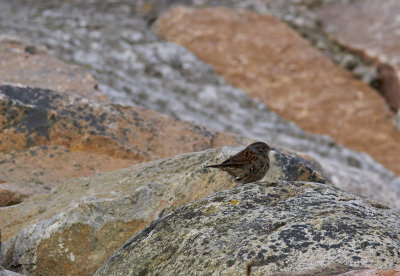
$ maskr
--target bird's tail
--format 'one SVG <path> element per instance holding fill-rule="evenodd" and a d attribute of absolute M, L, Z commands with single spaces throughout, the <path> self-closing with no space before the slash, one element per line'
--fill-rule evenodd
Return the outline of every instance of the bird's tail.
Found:
<path fill-rule="evenodd" d="M 212 165 L 204 166 L 207 168 L 218 168 L 222 166 L 218 164 L 216 164 Z"/>

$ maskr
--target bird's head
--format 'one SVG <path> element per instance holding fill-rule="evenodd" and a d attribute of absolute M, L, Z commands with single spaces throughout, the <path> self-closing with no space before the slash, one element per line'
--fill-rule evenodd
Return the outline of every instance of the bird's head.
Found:
<path fill-rule="evenodd" d="M 256 142 L 252 144 L 249 147 L 256 152 L 260 153 L 261 154 L 268 156 L 269 151 L 274 150 L 274 149 L 270 147 L 270 146 L 263 142 Z"/>

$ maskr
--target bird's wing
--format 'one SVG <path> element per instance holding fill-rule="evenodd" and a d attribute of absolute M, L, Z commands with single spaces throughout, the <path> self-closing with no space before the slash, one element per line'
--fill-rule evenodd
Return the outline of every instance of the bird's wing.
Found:
<path fill-rule="evenodd" d="M 254 152 L 246 150 L 244 150 L 229 158 L 219 165 L 223 166 L 242 165 L 244 165 L 252 163 L 252 162 L 257 160 L 257 156 Z"/>

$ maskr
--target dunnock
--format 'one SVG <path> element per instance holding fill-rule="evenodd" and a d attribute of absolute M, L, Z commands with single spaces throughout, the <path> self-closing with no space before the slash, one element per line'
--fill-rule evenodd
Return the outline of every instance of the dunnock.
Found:
<path fill-rule="evenodd" d="M 205 166 L 212 168 L 217 168 L 227 172 L 236 178 L 236 180 L 242 183 L 248 183 L 257 181 L 261 179 L 265 176 L 269 169 L 270 165 L 270 161 L 268 155 L 270 150 L 274 150 L 265 143 L 261 142 L 255 142 L 244 149 L 235 155 L 230 157 L 226 160 L 220 164 Z"/>

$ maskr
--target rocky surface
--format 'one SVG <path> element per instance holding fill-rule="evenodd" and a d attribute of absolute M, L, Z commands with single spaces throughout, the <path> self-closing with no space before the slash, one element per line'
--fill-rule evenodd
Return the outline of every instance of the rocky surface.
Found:
<path fill-rule="evenodd" d="M 23 150 L 4 152 L 0 152 L 0 169 L 4 181 L 0 183 L 0 187 L 11 190 L 22 195 L 29 196 L 33 194 L 49 192 L 54 187 L 68 179 L 76 177 L 82 177 L 94 174 L 113 170 L 129 166 L 138 161 L 131 159 L 127 159 L 117 158 L 104 154 L 91 153 L 84 150 L 80 151 L 71 151 L 68 146 L 58 145 L 43 145 L 39 146 L 33 146 Z"/>
<path fill-rule="evenodd" d="M 197 151 L 227 144 L 235 145 L 246 144 L 251 140 L 237 136 L 220 133 L 195 125 L 164 116 L 141 107 L 126 107 L 104 103 L 70 95 L 64 95 L 51 90 L 3 85 L 0 89 L 0 137 L 0 167 L 3 172 L 1 187 L 29 195 L 33 193 L 46 192 L 63 181 L 72 177 L 80 177 L 124 167 L 133 164 L 161 158 L 185 152 Z"/>
<path fill-rule="evenodd" d="M 176 156 L 165 159 L 140 164 L 127 168 L 85 178 L 69 180 L 47 194 L 33 196 L 17 206 L 0 209 L 0 225 L 2 225 L 2 238 L 4 242 L 2 248 L 2 266 L 23 273 L 41 275 L 54 275 L 62 272 L 65 275 L 92 275 L 110 255 L 135 233 L 156 218 L 167 214 L 176 208 L 184 205 L 220 190 L 236 186 L 233 178 L 225 172 L 207 168 L 205 166 L 225 159 L 242 148 L 226 148 Z M 281 180 L 295 181 L 299 180 L 325 182 L 319 171 L 314 170 L 307 160 L 303 160 L 277 152 L 271 152 L 272 166 L 265 179 L 270 181 Z"/>
<path fill-rule="evenodd" d="M 397 199 L 400 195 L 399 180 L 395 175 L 364 154 L 360 154 L 337 145 L 327 137 L 308 134 L 295 125 L 282 119 L 259 102 L 250 99 L 243 92 L 228 85 L 220 78 L 212 74 L 212 69 L 198 60 L 184 48 L 171 43 L 155 43 L 148 47 L 141 46 L 141 57 L 146 57 L 143 61 L 152 60 L 154 69 L 163 67 L 171 69 L 172 75 L 168 74 L 158 80 L 159 85 L 170 83 L 169 78 L 182 81 L 175 84 L 183 85 L 186 77 L 207 83 L 203 92 L 197 93 L 201 86 L 188 85 L 185 93 L 190 91 L 190 95 L 181 94 L 182 98 L 175 98 L 167 92 L 176 89 L 164 90 L 166 98 L 171 97 L 171 101 L 167 105 L 172 116 L 184 119 L 195 118 L 209 122 L 210 127 L 224 131 L 228 130 L 284 147 L 307 153 L 319 161 L 335 185 L 370 197 L 390 206 L 399 208 Z M 3 125 L 9 134 L 16 131 L 21 140 L 15 139 L 14 134 L 5 139 L 7 143 L 13 140 L 18 141 L 19 152 L 11 152 L 14 144 L 2 147 L 6 152 L 0 153 L 0 167 L 3 172 L 3 182 L 0 187 L 28 195 L 33 193 L 46 192 L 63 181 L 73 177 L 80 177 L 124 167 L 140 161 L 136 158 L 121 158 L 117 150 L 111 149 L 113 143 L 129 148 L 127 140 L 121 139 L 119 132 L 114 132 L 114 127 L 108 129 L 107 121 L 102 123 L 96 116 L 108 112 L 101 103 L 92 112 L 88 110 L 79 116 L 79 109 L 86 110 L 85 98 L 71 104 L 65 95 L 52 105 L 68 105 L 61 110 L 63 120 L 71 120 L 65 130 L 54 125 L 50 127 L 49 132 L 54 134 L 50 140 L 41 136 L 42 140 L 35 144 L 27 144 L 27 137 L 35 136 L 35 131 L 28 132 L 26 137 L 13 128 L 21 123 L 18 119 L 10 125 Z M 144 135 L 150 139 L 159 125 L 169 129 L 169 121 L 177 127 L 165 133 L 166 137 L 172 133 L 179 143 L 185 142 L 176 133 L 186 133 L 190 136 L 200 135 L 203 145 L 181 145 L 177 147 L 159 146 L 158 153 L 153 152 L 152 156 L 143 155 L 141 160 L 147 161 L 179 153 L 199 150 L 224 145 L 245 145 L 249 143 L 246 139 L 216 132 L 208 129 L 166 118 L 150 111 L 145 116 L 146 110 L 135 106 L 130 108 L 114 106 L 120 115 L 113 115 L 122 124 L 126 124 L 125 113 L 135 109 L 142 117 L 129 126 L 131 135 L 143 129 L 135 124 L 142 120 L 154 123 L 153 127 L 147 129 L 151 132 Z M 28 101 L 24 106 L 7 107 L 20 112 L 26 109 L 33 113 L 51 113 L 55 111 L 39 102 L 28 94 L 36 89 L 17 89 L 24 92 Z M 101 133 L 103 127 L 114 142 L 104 144 L 92 135 Z M 193 109 L 187 109 L 176 103 L 177 99 L 203 104 L 193 105 Z M 90 126 L 86 129 L 87 124 L 77 117 L 90 117 L 97 121 L 98 126 Z M 22 120 L 23 127 L 34 130 L 40 126 L 33 126 L 30 120 Z M 173 64 L 186 64 L 179 75 L 173 70 Z M 4 101 L 20 105 L 19 101 L 5 95 Z M 140 150 L 146 152 L 154 150 L 146 147 Z M 59 96 L 54 95 L 48 98 L 52 101 Z M 138 137 L 129 138 L 136 143 Z M 184 140 L 190 143 L 193 137 Z M 92 138 L 90 145 L 84 144 Z M 217 94 L 220 101 L 214 101 Z M 225 103 L 234 100 L 229 106 Z M 188 132 L 180 129 L 193 129 Z M 94 143 L 100 143 L 96 149 Z M 204 110 L 204 103 L 209 107 Z M 150 92 L 151 86 L 146 87 Z M 75 143 L 79 146 L 71 147 Z M 35 106 L 32 110 L 30 105 Z"/>
<path fill-rule="evenodd" d="M 399 77 L 400 65 L 400 51 L 397 46 L 400 41 L 400 35 L 397 31 L 400 27 L 400 23 L 398 19 L 398 15 L 400 11 L 400 2 L 395 0 L 388 0 L 381 2 L 370 0 L 364 1 L 357 1 L 337 3 L 320 8 L 317 12 L 318 17 L 332 37 L 347 48 L 351 49 L 359 55 L 370 62 L 378 63 L 378 75 L 380 83 L 380 90 L 385 97 L 392 109 L 396 111 L 400 109 L 400 81 Z"/>
<path fill-rule="evenodd" d="M 400 80 L 398 74 L 398 70 L 389 64 L 387 63 L 380 63 L 377 67 L 378 77 L 378 81 L 377 85 L 379 90 L 386 100 L 390 108 L 395 112 L 399 111 L 400 107 Z"/>
<path fill-rule="evenodd" d="M 243 275 L 248 264 L 254 274 L 286 272 L 319 269 L 336 264 L 352 267 L 365 267 L 384 268 L 398 266 L 400 262 L 400 217 L 394 213 L 356 195 L 348 193 L 324 184 L 305 182 L 293 182 L 280 181 L 249 184 L 218 192 L 205 198 L 187 205 L 152 223 L 123 244 L 94 275 L 142 275 L 147 273 L 182 274 L 214 274 Z"/>
<path fill-rule="evenodd" d="M 22 200 L 22 196 L 14 192 L 4 189 L 0 189 L 0 207 L 9 206 L 17 204 L 21 202 Z"/>
<path fill-rule="evenodd" d="M 54 90 L 63 93 L 74 94 L 88 98 L 99 99 L 105 98 L 97 88 L 97 82 L 89 72 L 76 65 L 69 65 L 54 57 L 46 53 L 46 49 L 27 43 L 16 37 L 4 36 L 0 36 L 0 83 L 10 83 Z"/>
<path fill-rule="evenodd" d="M 396 207 L 399 203 L 397 199 L 400 195 L 400 180 L 391 172 L 373 160 L 370 156 L 347 149 L 337 144 L 329 137 L 310 134 L 272 112 L 262 103 L 249 97 L 242 90 L 232 87 L 214 73 L 212 67 L 200 61 L 191 53 L 183 47 L 158 39 L 147 24 L 176 1 L 161 2 L 146 2 L 139 1 L 134 4 L 119 1 L 107 2 L 101 1 L 81 2 L 77 0 L 54 4 L 54 1 L 29 2 L 16 0 L 11 2 L 0 2 L 0 27 L 4 32 L 17 33 L 33 39 L 47 46 L 50 52 L 62 57 L 70 62 L 81 64 L 90 69 L 99 81 L 99 88 L 113 101 L 125 104 L 135 103 L 182 120 L 188 120 L 222 132 L 230 132 L 260 140 L 308 154 L 319 161 L 336 186 L 371 197 L 389 206 Z M 106 156 L 92 155 L 86 152 L 71 152 L 65 147 L 59 146 L 55 153 L 34 149 L 47 164 L 59 162 L 62 168 L 68 168 L 69 175 L 77 177 L 128 166 L 132 162 L 127 159 L 117 159 Z M 230 1 L 221 3 L 228 6 L 233 3 L 238 6 L 265 12 L 269 10 L 283 18 L 293 22 L 300 18 L 306 2 L 288 0 L 267 2 L 257 1 Z M 19 166 L 4 168 L 8 175 L 14 170 L 19 170 L 18 175 L 23 176 L 22 181 L 29 184 L 31 190 L 38 186 L 37 191 L 46 191 L 58 182 L 58 176 L 43 172 L 22 161 L 14 160 Z M 221 140 L 219 145 L 245 145 L 246 142 L 235 143 L 230 140 Z M 212 5 L 212 1 L 196 1 L 195 5 Z M 310 26 L 311 18 L 297 24 Z M 32 160 L 30 152 L 26 152 L 23 157 Z M 63 155 L 58 160 L 48 156 L 57 156 Z M 30 176 L 23 174 L 24 170 L 29 170 Z M 75 164 L 73 169 L 67 164 Z M 11 190 L 10 185 L 3 187 Z M 318 78 L 312 81 L 321 82 Z M 5 156 L 3 160 L 11 157 Z"/>
<path fill-rule="evenodd" d="M 0 144 L 0 188 L 10 190 L 5 192 L 9 206 L 10 198 L 40 193 L 21 204 L 0 209 L 0 224 L 3 229 L 1 262 L 11 269 L 30 274 L 52 275 L 63 273 L 73 275 L 91 275 L 122 243 L 157 217 L 162 217 L 176 208 L 218 191 L 235 185 L 226 173 L 215 170 L 200 169 L 196 166 L 221 161 L 238 150 L 229 148 L 192 155 L 179 156 L 87 178 L 70 180 L 51 191 L 53 187 L 72 177 L 82 177 L 185 152 L 196 151 L 223 145 L 246 145 L 252 140 L 245 137 L 266 141 L 284 152 L 301 155 L 285 148 L 305 152 L 311 156 L 301 160 L 296 157 L 275 153 L 271 158 L 274 164 L 265 180 L 330 182 L 339 187 L 376 199 L 379 203 L 357 197 L 349 200 L 351 204 L 360 200 L 372 208 L 386 210 L 385 205 L 400 209 L 400 179 L 368 155 L 344 148 L 328 137 L 310 134 L 273 112 L 261 101 L 250 97 L 215 74 L 213 69 L 183 47 L 160 39 L 151 31 L 151 25 L 167 8 L 180 2 L 197 6 L 221 5 L 249 8 L 259 12 L 275 14 L 305 34 L 303 27 L 319 27 L 308 8 L 324 5 L 332 0 L 314 1 L 281 0 L 277 1 L 166 1 L 59 1 L 16 1 L 0 1 L 0 32 L 20 35 L 47 46 L 50 52 L 90 70 L 100 82 L 98 91 L 96 80 L 86 71 L 49 56 L 46 49 L 10 36 L 0 38 L 0 140 L 6 144 Z M 359 89 L 354 110 L 359 111 L 374 122 L 381 124 L 385 115 L 388 122 L 392 113 L 385 111 L 376 118 L 362 104 L 365 90 L 345 74 L 312 74 L 303 66 L 300 77 L 325 91 L 342 94 L 328 89 L 333 83 L 346 91 L 348 83 L 352 89 Z M 236 47 L 237 53 L 231 59 L 235 64 L 227 69 L 237 80 L 244 79 L 246 86 L 258 85 L 250 73 L 258 72 L 254 66 L 240 67 L 252 58 L 240 53 L 241 47 Z M 269 19 L 270 29 L 286 33 L 282 45 L 278 35 L 274 37 L 278 46 L 295 44 L 306 47 L 296 56 L 307 60 L 308 45 L 275 19 Z M 267 91 L 291 80 L 278 78 L 285 73 L 287 63 L 280 60 L 280 52 L 269 58 L 283 67 L 272 65 L 278 77 L 270 82 Z M 379 86 L 390 95 L 394 83 L 382 79 L 396 80 L 393 71 L 381 66 Z M 307 104 L 291 99 L 299 105 L 292 108 L 305 121 L 308 115 L 303 107 L 325 109 L 318 97 Z M 345 272 L 353 268 L 348 265 L 324 265 L 322 271 L 328 274 Z M 256 36 L 239 37 L 238 42 L 262 46 L 263 40 L 254 40 Z M 315 54 L 318 70 L 334 67 Z M 342 99 L 337 103 L 339 116 L 355 115 L 342 106 Z M 356 69 L 353 57 L 344 54 L 339 60 Z M 131 107 L 104 103 L 100 90 L 114 101 Z M 235 19 L 245 28 L 248 13 L 242 12 Z M 171 119 L 135 105 L 138 104 L 177 118 Z M 378 141 L 389 146 L 385 135 L 380 133 Z M 266 18 L 250 15 L 256 25 Z M 203 124 L 215 130 L 184 122 L 177 119 Z M 376 245 L 363 244 L 360 251 L 369 250 Z M 285 56 L 292 50 L 289 46 L 281 48 Z M 290 65 L 288 77 L 298 74 Z M 238 133 L 242 136 L 221 133 L 226 131 Z M 227 13 L 221 12 L 226 20 L 231 20 Z M 215 32 L 214 23 L 207 31 Z M 316 47 L 324 48 L 325 40 Z M 383 104 L 381 99 L 372 109 Z M 288 59 L 295 65 L 297 59 Z"/>
<path fill-rule="evenodd" d="M 205 9 L 199 10 L 181 7 L 176 7 L 165 13 L 158 23 L 158 34 L 169 40 L 185 46 L 204 61 L 212 65 L 217 73 L 224 77 L 227 82 L 241 88 L 251 96 L 259 99 L 284 118 L 295 122 L 305 130 L 318 134 L 327 134 L 337 142 L 347 147 L 370 154 L 373 158 L 400 175 L 400 169 L 397 165 L 400 157 L 400 134 L 390 121 L 393 115 L 388 109 L 382 97 L 361 81 L 356 79 L 312 47 L 292 29 L 272 16 L 267 16 L 245 11 L 238 12 L 224 8 Z"/>
<path fill-rule="evenodd" d="M 323 7 L 332 2 L 344 2 L 348 0 L 308 0 L 304 1 L 292 0 L 271 0 L 267 1 L 253 0 L 244 1 L 236 0 L 231 1 L 199 0 L 194 1 L 180 0 L 161 1 L 157 0 L 138 1 L 118 0 L 105 2 L 100 0 L 91 0 L 89 5 L 87 1 L 77 0 L 65 2 L 43 1 L 39 2 L 17 0 L 10 2 L 0 2 L 0 29 L 7 33 L 26 37 L 37 43 L 45 45 L 49 48 L 51 53 L 69 62 L 82 65 L 90 69 L 100 83 L 100 89 L 114 100 L 125 102 L 144 100 L 134 94 L 136 89 L 129 83 L 138 81 L 132 81 L 130 77 L 138 73 L 136 62 L 125 63 L 127 59 L 135 58 L 133 46 L 159 41 L 149 27 L 160 15 L 172 6 L 180 4 L 203 8 L 207 7 L 224 6 L 236 9 L 249 9 L 260 13 L 272 14 L 288 23 L 311 41 L 313 45 L 340 64 L 368 82 L 372 82 L 375 77 L 375 68 L 368 68 L 360 58 L 330 40 L 321 29 L 314 10 L 319 7 Z M 129 74 L 125 73 L 128 68 Z"/>
<path fill-rule="evenodd" d="M 351 271 L 344 273 L 340 274 L 340 276 L 372 276 L 376 275 L 383 276 L 396 276 L 400 274 L 400 268 L 396 268 L 392 269 L 366 269 Z"/>
<path fill-rule="evenodd" d="M 350 267 L 341 265 L 333 264 L 332 265 L 324 268 L 318 269 L 309 270 L 297 272 L 284 273 L 280 273 L 268 274 L 271 276 L 308 276 L 312 275 L 325 276 L 334 276 L 332 275 L 339 276 L 398 276 L 399 268 L 387 269 L 358 269 L 354 270 Z"/>
<path fill-rule="evenodd" d="M 0 268 L 0 276 L 23 276 L 22 274 L 16 273 L 12 271 L 6 270 L 1 267 Z"/>
<path fill-rule="evenodd" d="M 393 119 L 392 122 L 393 124 L 398 130 L 400 133 L 400 110 Z"/>

